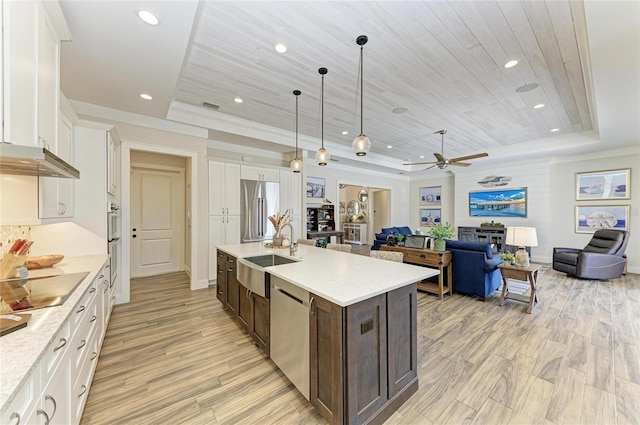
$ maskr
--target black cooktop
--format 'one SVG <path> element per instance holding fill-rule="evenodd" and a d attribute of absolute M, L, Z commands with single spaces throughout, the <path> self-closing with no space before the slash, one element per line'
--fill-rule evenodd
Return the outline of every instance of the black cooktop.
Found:
<path fill-rule="evenodd" d="M 7 312 L 9 308 L 13 311 L 30 310 L 54 306 L 62 305 L 76 288 L 85 278 L 90 272 L 81 272 L 48 277 L 24 279 L 10 279 L 0 281 L 0 298 L 3 312 Z"/>

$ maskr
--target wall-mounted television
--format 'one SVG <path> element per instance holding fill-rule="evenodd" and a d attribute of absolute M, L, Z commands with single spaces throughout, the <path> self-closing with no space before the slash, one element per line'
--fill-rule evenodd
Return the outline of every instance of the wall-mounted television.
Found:
<path fill-rule="evenodd" d="M 325 179 L 323 178 L 311 177 L 307 177 L 306 189 L 307 197 L 310 198 L 320 198 L 325 199 Z"/>
<path fill-rule="evenodd" d="M 507 189 L 487 191 L 475 191 L 469 192 L 469 214 L 473 217 L 479 216 L 492 217 L 527 217 L 527 188 L 516 188 L 514 189 Z"/>

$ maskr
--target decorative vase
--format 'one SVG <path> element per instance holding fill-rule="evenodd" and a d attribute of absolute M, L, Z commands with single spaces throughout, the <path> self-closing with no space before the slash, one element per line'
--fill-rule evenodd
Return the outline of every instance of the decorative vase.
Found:
<path fill-rule="evenodd" d="M 434 245 L 434 249 L 435 251 L 444 252 L 446 249 L 446 243 L 445 239 L 444 239 L 438 238 L 440 239 L 436 239 Z"/>

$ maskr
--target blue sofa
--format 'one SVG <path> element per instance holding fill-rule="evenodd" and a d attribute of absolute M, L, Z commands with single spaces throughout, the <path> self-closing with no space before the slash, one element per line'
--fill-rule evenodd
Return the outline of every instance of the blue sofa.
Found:
<path fill-rule="evenodd" d="M 497 289 L 502 284 L 502 277 L 498 265 L 504 262 L 498 255 L 493 255 L 490 243 L 480 242 L 470 242 L 451 240 L 446 240 L 446 250 L 452 251 L 453 279 L 453 291 L 477 296 L 480 300 L 484 300 L 489 294 Z"/>
<path fill-rule="evenodd" d="M 381 245 L 386 245 L 387 237 L 392 234 L 394 235 L 401 234 L 405 236 L 412 235 L 412 230 L 407 226 L 402 227 L 396 227 L 382 228 L 381 233 L 376 233 L 374 243 L 371 249 L 374 250 L 379 250 Z"/>

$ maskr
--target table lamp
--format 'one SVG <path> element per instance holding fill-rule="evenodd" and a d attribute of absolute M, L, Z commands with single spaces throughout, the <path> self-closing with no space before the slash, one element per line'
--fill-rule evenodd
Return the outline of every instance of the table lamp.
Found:
<path fill-rule="evenodd" d="M 530 266 L 530 259 L 525 247 L 538 246 L 536 231 L 536 229 L 532 227 L 508 227 L 506 235 L 506 244 L 517 246 L 518 250 L 515 255 L 515 266 L 525 268 Z"/>

